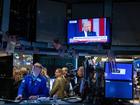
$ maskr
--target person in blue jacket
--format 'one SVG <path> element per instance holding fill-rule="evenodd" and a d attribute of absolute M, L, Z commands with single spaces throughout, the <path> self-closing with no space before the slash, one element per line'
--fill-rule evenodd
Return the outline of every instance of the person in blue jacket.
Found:
<path fill-rule="evenodd" d="M 38 63 L 35 63 L 32 69 L 32 73 L 26 76 L 25 77 L 22 81 L 19 87 L 18 92 L 18 96 L 16 98 L 17 100 L 26 99 L 33 99 L 33 100 L 38 98 L 39 97 L 48 97 L 49 95 L 49 90 L 47 86 L 46 85 L 46 81 L 45 77 L 40 74 L 42 69 L 42 65 Z"/>

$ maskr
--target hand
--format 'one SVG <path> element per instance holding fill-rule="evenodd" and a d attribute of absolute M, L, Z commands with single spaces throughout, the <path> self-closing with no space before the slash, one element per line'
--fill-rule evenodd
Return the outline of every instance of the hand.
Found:
<path fill-rule="evenodd" d="M 34 100 L 38 98 L 38 96 L 30 96 L 29 98 L 30 100 Z"/>
<path fill-rule="evenodd" d="M 22 100 L 22 95 L 20 95 L 16 97 L 16 100 Z"/>

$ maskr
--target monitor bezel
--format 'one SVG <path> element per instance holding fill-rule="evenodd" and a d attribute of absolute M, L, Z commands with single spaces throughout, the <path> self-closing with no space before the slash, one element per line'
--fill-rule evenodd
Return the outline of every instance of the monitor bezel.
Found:
<path fill-rule="evenodd" d="M 111 19 L 108 17 L 87 17 L 85 18 L 77 18 L 67 19 L 67 23 L 66 36 L 66 41 L 67 45 L 74 45 L 72 46 L 77 45 L 83 45 L 81 46 L 85 45 L 83 46 L 95 45 L 99 45 L 100 44 L 101 45 L 110 46 L 112 42 L 112 28 Z M 77 20 L 77 21 L 81 19 L 95 19 L 96 18 L 106 18 L 108 22 L 109 26 L 109 33 L 107 42 L 97 42 L 83 43 L 69 43 L 68 29 L 68 27 L 69 21 L 73 20 Z"/>
<path fill-rule="evenodd" d="M 104 75 L 105 80 L 114 80 L 118 81 L 116 80 L 121 81 L 133 81 L 133 73 L 134 67 L 132 62 L 115 62 L 118 64 L 132 64 L 132 73 L 131 80 L 127 80 L 117 79 L 106 79 Z M 104 68 L 105 74 L 106 72 L 105 67 L 106 69 L 106 63 L 110 63 L 108 62 L 104 62 Z"/>

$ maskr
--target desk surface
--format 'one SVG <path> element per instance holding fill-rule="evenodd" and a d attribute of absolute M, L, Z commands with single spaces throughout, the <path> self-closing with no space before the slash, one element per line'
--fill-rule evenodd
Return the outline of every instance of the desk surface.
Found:
<path fill-rule="evenodd" d="M 53 104 L 58 105 L 56 104 L 61 105 L 69 105 L 73 104 L 77 105 L 81 105 L 82 104 L 78 101 L 81 99 L 77 98 L 69 98 L 61 100 L 61 99 L 54 100 L 47 98 L 43 97 L 45 98 L 41 98 L 36 100 L 23 100 L 19 102 L 14 100 L 0 99 L 0 104 L 5 104 L 10 105 L 14 103 L 15 104 L 27 105 L 30 104 L 31 105 L 32 103 L 32 105 L 36 104 L 41 105 L 43 104 L 48 105 L 55 105 Z M 86 105 L 85 103 L 84 105 Z M 89 105 L 88 103 L 87 105 Z"/>
<path fill-rule="evenodd" d="M 48 105 L 56 104 L 61 105 L 65 105 L 70 104 L 70 103 L 60 100 L 53 101 L 53 100 L 44 101 L 36 100 L 25 100 L 19 103 L 20 104 L 24 105 L 29 104 L 41 104 L 39 105 L 43 104 Z"/>

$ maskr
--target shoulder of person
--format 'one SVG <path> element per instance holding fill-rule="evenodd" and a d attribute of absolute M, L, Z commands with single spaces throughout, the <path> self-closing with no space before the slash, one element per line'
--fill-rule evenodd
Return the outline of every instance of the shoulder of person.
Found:
<path fill-rule="evenodd" d="M 23 80 L 25 80 L 33 77 L 29 74 L 25 76 L 24 76 Z"/>
<path fill-rule="evenodd" d="M 32 78 L 32 76 L 31 75 L 27 75 L 20 81 L 23 83 L 30 81 Z"/>
<path fill-rule="evenodd" d="M 56 81 L 62 81 L 64 79 L 62 77 L 58 77 L 57 79 L 56 77 Z"/>
<path fill-rule="evenodd" d="M 37 77 L 43 81 L 47 81 L 47 78 L 44 76 L 40 75 Z"/>
<path fill-rule="evenodd" d="M 64 76 L 61 78 L 65 81 L 67 81 L 67 78 Z"/>
<path fill-rule="evenodd" d="M 56 78 L 56 80 L 61 80 L 62 78 L 63 77 L 60 77 Z"/>

